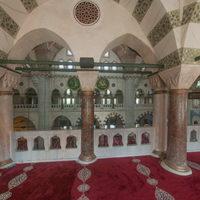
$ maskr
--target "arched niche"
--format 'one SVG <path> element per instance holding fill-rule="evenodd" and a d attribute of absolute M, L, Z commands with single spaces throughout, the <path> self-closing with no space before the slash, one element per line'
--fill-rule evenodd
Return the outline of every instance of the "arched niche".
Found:
<path fill-rule="evenodd" d="M 13 124 L 14 126 L 14 131 L 27 131 L 36 130 L 36 128 L 34 124 L 31 120 L 27 118 L 22 116 L 17 116 L 19 117 L 15 117 L 14 120 Z"/>

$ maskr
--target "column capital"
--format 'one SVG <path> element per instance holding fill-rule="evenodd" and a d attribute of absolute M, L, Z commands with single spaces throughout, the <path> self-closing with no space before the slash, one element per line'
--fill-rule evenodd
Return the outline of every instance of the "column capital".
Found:
<path fill-rule="evenodd" d="M 7 71 L 0 79 L 0 91 L 12 91 L 13 88 L 16 88 L 18 83 L 20 79 L 20 75 L 15 74 L 11 72 L 9 72 Z"/>
<path fill-rule="evenodd" d="M 152 88 L 156 91 L 165 91 L 166 93 L 166 85 L 165 84 L 158 74 L 157 74 L 155 75 L 154 75 L 149 78 L 149 82 Z"/>
<path fill-rule="evenodd" d="M 78 76 L 81 84 L 81 87 L 82 91 L 93 91 L 95 87 L 99 72 L 95 71 L 77 71 Z"/>

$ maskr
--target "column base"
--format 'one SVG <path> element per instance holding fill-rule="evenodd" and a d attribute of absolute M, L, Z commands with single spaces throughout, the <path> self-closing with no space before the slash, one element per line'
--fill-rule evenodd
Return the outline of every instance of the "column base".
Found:
<path fill-rule="evenodd" d="M 166 157 L 166 152 L 161 151 L 157 150 L 153 150 L 152 154 L 150 155 L 157 158 L 161 158 L 159 159 L 164 160 Z"/>
<path fill-rule="evenodd" d="M 187 176 L 192 174 L 192 171 L 190 167 L 186 166 L 185 169 L 177 170 L 179 169 L 174 169 L 174 167 L 170 166 L 166 160 L 164 160 L 161 162 L 161 166 L 166 170 L 169 172 L 170 172 L 177 175 L 183 176 Z"/>
<path fill-rule="evenodd" d="M 78 161 L 80 164 L 90 164 L 96 161 L 97 159 L 95 155 L 94 154 L 90 156 L 88 156 L 80 155 Z"/>
<path fill-rule="evenodd" d="M 10 160 L 1 161 L 0 164 L 0 169 L 4 169 L 14 167 L 15 165 L 15 163 L 11 160 L 13 159 L 8 159 Z"/>

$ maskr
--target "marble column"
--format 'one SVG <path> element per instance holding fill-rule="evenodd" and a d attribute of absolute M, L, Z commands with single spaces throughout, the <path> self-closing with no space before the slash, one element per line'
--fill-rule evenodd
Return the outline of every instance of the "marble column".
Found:
<path fill-rule="evenodd" d="M 168 93 L 166 87 L 166 86 L 159 76 L 157 75 L 155 75 L 149 78 L 149 82 L 154 91 L 153 94 L 153 120 L 154 134 L 153 151 L 153 155 L 157 157 L 162 156 L 165 151 L 166 151 L 167 141 L 167 128 L 168 108 Z"/>
<path fill-rule="evenodd" d="M 89 162 L 95 159 L 96 157 L 94 153 L 94 111 L 94 95 L 93 91 L 82 91 L 81 113 L 82 121 L 82 126 L 81 133 L 82 131 L 81 138 L 81 151 L 80 160 L 84 161 Z"/>
<path fill-rule="evenodd" d="M 154 137 L 153 154 L 160 156 L 166 151 L 167 141 L 167 117 L 168 99 L 168 95 L 167 90 L 163 89 L 154 89 L 153 98 L 153 127 L 155 128 Z"/>
<path fill-rule="evenodd" d="M 7 166 L 12 163 L 11 154 L 11 138 L 13 131 L 13 109 L 12 94 L 14 94 L 10 91 L 0 91 L 0 114 L 1 118 L 0 123 L 0 168 L 2 168 L 5 166 Z"/>
<path fill-rule="evenodd" d="M 187 162 L 187 101 L 188 91 L 185 89 L 171 89 L 169 95 L 169 110 L 168 117 L 169 115 L 168 126 L 168 137 L 167 152 L 167 156 L 166 158 L 161 164 L 165 169 L 173 173 L 180 175 L 189 175 L 192 173 L 190 168 L 188 167 Z"/>
<path fill-rule="evenodd" d="M 82 119 L 81 140 L 81 153 L 78 159 L 82 162 L 86 162 L 87 163 L 92 162 L 94 161 L 96 157 L 94 151 L 94 96 L 93 98 L 95 85 L 97 80 L 98 72 L 92 71 L 79 71 L 77 72 L 81 85 L 82 94 L 81 97 L 81 113 Z"/>

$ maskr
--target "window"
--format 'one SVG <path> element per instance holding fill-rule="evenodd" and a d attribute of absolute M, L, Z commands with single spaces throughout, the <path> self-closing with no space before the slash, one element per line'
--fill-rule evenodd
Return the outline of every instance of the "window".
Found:
<path fill-rule="evenodd" d="M 109 51 L 107 51 L 104 55 L 104 57 L 108 58 L 110 55 Z"/>
<path fill-rule="evenodd" d="M 45 140 L 41 137 L 39 136 L 35 138 L 34 141 L 34 145 L 33 149 L 36 150 L 45 150 L 44 141 Z"/>
<path fill-rule="evenodd" d="M 68 105 L 74 105 L 75 103 L 75 98 L 74 97 L 71 89 L 67 89 L 64 94 L 64 98 L 63 96 L 62 101 L 63 106 Z"/>
<path fill-rule="evenodd" d="M 67 148 L 77 148 L 76 139 L 76 137 L 74 136 L 69 136 L 68 138 L 67 136 L 66 144 L 67 142 L 66 147 Z"/>
<path fill-rule="evenodd" d="M 17 151 L 27 151 L 28 149 L 27 143 L 27 139 L 23 137 L 21 137 L 17 139 Z"/>
<path fill-rule="evenodd" d="M 69 50 L 66 51 L 67 56 L 72 56 L 73 55 L 71 51 Z"/>
<path fill-rule="evenodd" d="M 200 80 L 198 80 L 196 86 L 196 88 L 200 88 Z"/>
<path fill-rule="evenodd" d="M 64 65 L 62 64 L 60 64 L 59 67 L 59 69 L 64 69 Z M 63 59 L 58 60 L 61 62 L 64 62 Z"/>
<path fill-rule="evenodd" d="M 109 66 L 104 66 L 104 70 L 109 70 Z"/>
<path fill-rule="evenodd" d="M 54 120 L 52 128 L 54 130 L 63 130 L 70 129 L 72 125 L 71 126 L 71 122 L 67 117 L 63 116 L 59 116 Z"/>
<path fill-rule="evenodd" d="M 109 146 L 108 143 L 108 136 L 103 134 L 99 136 L 99 142 L 98 147 L 108 147 Z"/>
<path fill-rule="evenodd" d="M 69 69 L 73 69 L 74 68 L 73 65 L 68 65 L 67 68 Z M 74 62 L 72 60 L 68 60 L 68 62 Z"/>

